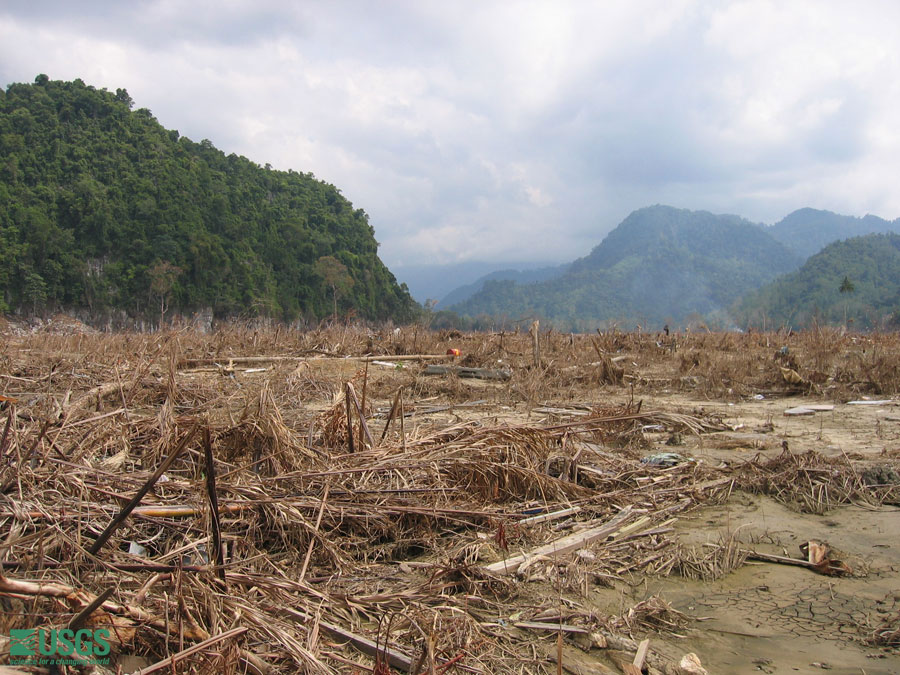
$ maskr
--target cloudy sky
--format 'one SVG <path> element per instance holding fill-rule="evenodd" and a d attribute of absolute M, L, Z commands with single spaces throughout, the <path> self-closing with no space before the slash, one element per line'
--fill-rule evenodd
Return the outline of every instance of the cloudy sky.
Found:
<path fill-rule="evenodd" d="M 164 126 L 275 168 L 309 172 L 339 187 L 347 198 L 370 214 L 383 260 L 394 269 L 415 263 L 475 260 L 565 261 L 585 254 L 633 209 L 657 203 L 740 215 L 771 224 L 793 210 L 807 205 L 854 215 L 900 217 L 900 2 L 807 0 L 694 1 L 690 0 L 440 0 L 380 1 L 192 0 L 0 1 L 0 85 L 32 81 L 38 73 L 110 89 L 126 87 L 138 106 L 149 108 Z"/>

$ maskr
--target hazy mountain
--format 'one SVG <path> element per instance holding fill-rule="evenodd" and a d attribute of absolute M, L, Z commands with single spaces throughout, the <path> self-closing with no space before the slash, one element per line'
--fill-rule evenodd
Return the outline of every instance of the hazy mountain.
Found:
<path fill-rule="evenodd" d="M 796 327 L 808 327 L 814 323 L 842 323 L 851 319 L 857 328 L 878 328 L 900 311 L 900 234 L 889 233 L 866 235 L 832 243 L 806 261 L 800 269 L 779 278 L 749 295 L 738 304 L 735 314 L 742 323 L 762 327 L 785 325 Z"/>
<path fill-rule="evenodd" d="M 529 270 L 507 269 L 494 271 L 479 278 L 473 282 L 456 288 L 441 299 L 437 308 L 443 309 L 466 300 L 483 288 L 485 283 L 489 281 L 511 280 L 519 284 L 526 284 L 544 281 L 561 276 L 569 269 L 570 263 L 546 267 Z"/>
<path fill-rule="evenodd" d="M 900 232 L 900 219 L 889 221 L 869 214 L 861 218 L 837 214 L 832 212 L 808 208 L 804 208 L 793 212 L 767 230 L 771 235 L 793 250 L 804 259 L 818 252 L 827 245 L 837 240 L 874 233 Z"/>
<path fill-rule="evenodd" d="M 428 299 L 441 300 L 441 308 L 446 306 L 442 299 L 460 286 L 476 283 L 481 277 L 492 274 L 497 270 L 503 270 L 511 268 L 525 272 L 550 266 L 551 262 L 466 261 L 444 265 L 412 265 L 394 266 L 392 270 L 400 281 L 406 284 L 412 297 L 424 304 Z"/>
<path fill-rule="evenodd" d="M 718 315 L 723 324 L 728 322 L 726 311 L 739 297 L 781 274 L 797 268 L 803 260 L 764 228 L 737 216 L 654 206 L 634 211 L 588 255 L 574 262 L 564 275 L 544 282 L 523 285 L 510 281 L 487 281 L 482 290 L 468 299 L 449 308 L 463 315 L 474 316 L 484 314 L 517 318 L 532 315 L 552 320 L 561 327 L 588 330 L 602 322 L 638 322 L 645 326 L 660 326 L 664 323 L 682 324 L 690 315 Z"/>

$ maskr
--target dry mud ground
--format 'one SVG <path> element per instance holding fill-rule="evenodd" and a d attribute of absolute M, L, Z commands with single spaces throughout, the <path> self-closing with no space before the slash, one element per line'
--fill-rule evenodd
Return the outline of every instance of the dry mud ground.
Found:
<path fill-rule="evenodd" d="M 678 538 L 686 544 L 717 543 L 734 533 L 744 542 L 753 542 L 755 550 L 801 558 L 799 544 L 811 539 L 828 542 L 854 571 L 851 576 L 827 577 L 799 567 L 752 561 L 717 581 L 697 581 L 673 577 L 644 579 L 626 592 L 633 600 L 656 593 L 669 600 L 675 608 L 700 620 L 684 632 L 684 640 L 669 641 L 671 645 L 697 653 L 710 673 L 813 673 L 827 670 L 836 673 L 900 673 L 900 656 L 861 644 L 860 635 L 878 614 L 900 607 L 900 510 L 895 506 L 845 505 L 818 515 L 798 512 L 766 496 L 735 492 L 723 504 L 703 507 L 680 517 L 676 530 Z M 883 459 L 883 452 L 900 447 L 900 409 L 894 404 L 863 406 L 834 403 L 834 410 L 801 417 L 785 417 L 785 408 L 834 402 L 817 397 L 719 403 L 663 395 L 647 400 L 656 407 L 675 407 L 717 412 L 742 430 L 687 438 L 681 452 L 710 463 L 739 461 L 751 454 L 780 454 L 785 440 L 793 453 L 811 450 L 833 457 L 852 457 L 858 461 Z M 751 430 L 767 428 L 761 435 Z"/>
<path fill-rule="evenodd" d="M 640 639 L 651 640 L 644 672 L 700 673 L 678 663 L 692 652 L 709 673 L 899 673 L 900 665 L 900 339 L 840 333 L 679 336 L 676 345 L 662 336 L 618 333 L 590 336 L 540 334 L 541 365 L 537 367 L 529 335 L 434 333 L 418 328 L 376 332 L 348 326 L 308 332 L 234 325 L 209 336 L 186 329 L 158 335 L 97 335 L 63 319 L 34 330 L 7 331 L 0 343 L 0 394 L 9 398 L 0 416 L 3 629 L 64 625 L 105 589 L 116 589 L 91 620 L 121 633 L 113 651 L 122 673 L 161 663 L 197 643 L 201 648 L 166 665 L 168 672 L 388 672 L 383 643 L 390 641 L 394 672 L 626 673 Z M 630 526 L 566 552 L 530 557 L 516 575 L 486 569 L 609 521 L 631 508 Z M 803 560 L 801 543 L 826 542 L 847 573 L 830 577 L 800 566 L 743 558 L 747 551 Z M 168 456 L 184 451 L 98 551 L 91 545 Z M 427 362 L 509 371 L 508 381 L 424 374 Z M 461 350 L 459 359 L 399 360 L 397 355 L 442 355 L 451 347 Z M 665 451 L 681 455 L 673 467 L 641 462 Z M 222 574 L 213 566 L 216 531 L 223 540 Z M 787 417 L 785 410 L 806 405 L 833 409 Z M 525 518 L 579 509 L 535 526 Z M 210 517 L 209 496 L 216 493 L 220 523 Z M 178 506 L 189 518 L 160 510 Z M 877 405 L 851 405 L 865 396 Z"/>

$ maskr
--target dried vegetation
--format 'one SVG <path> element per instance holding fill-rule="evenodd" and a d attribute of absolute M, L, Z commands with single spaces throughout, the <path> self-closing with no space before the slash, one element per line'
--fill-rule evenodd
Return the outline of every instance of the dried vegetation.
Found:
<path fill-rule="evenodd" d="M 256 672 L 557 672 L 558 646 L 535 639 L 528 627 L 555 622 L 623 645 L 634 632 L 682 630 L 688 619 L 654 597 L 616 617 L 596 615 L 577 602 L 593 588 L 648 573 L 713 579 L 743 564 L 744 556 L 733 539 L 712 550 L 685 550 L 667 536 L 678 514 L 741 489 L 768 494 L 799 509 L 816 513 L 846 502 L 899 503 L 895 458 L 887 458 L 882 482 L 872 481 L 848 458 L 834 460 L 812 453 L 753 459 L 738 466 L 645 462 L 647 430 L 699 435 L 728 427 L 722 420 L 685 411 L 650 410 L 641 404 L 642 393 L 666 389 L 722 398 L 814 392 L 840 400 L 864 394 L 891 395 L 900 389 L 900 343 L 892 336 L 864 336 L 822 331 L 795 335 L 694 334 L 671 339 L 645 334 L 541 335 L 543 360 L 535 365 L 529 335 L 436 333 L 413 328 L 375 333 L 351 325 L 307 332 L 233 324 L 210 336 L 187 330 L 156 334 L 98 334 L 77 330 L 5 336 L 0 352 L 0 486 L 3 628 L 64 627 L 86 608 L 81 625 L 111 629 L 114 659 L 133 654 L 169 672 Z M 510 370 L 510 380 L 464 383 L 453 375 L 425 377 L 419 359 L 397 360 L 399 355 L 444 354 L 450 346 L 461 349 L 464 366 Z M 880 627 L 870 639 L 894 646 L 897 622 Z"/>

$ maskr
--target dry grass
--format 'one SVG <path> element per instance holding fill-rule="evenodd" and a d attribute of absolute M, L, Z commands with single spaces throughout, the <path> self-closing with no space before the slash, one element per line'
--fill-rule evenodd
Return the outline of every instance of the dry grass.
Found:
<path fill-rule="evenodd" d="M 640 397 L 658 390 L 691 389 L 702 396 L 790 395 L 799 389 L 781 376 L 785 362 L 802 376 L 802 389 L 838 397 L 897 393 L 900 342 L 890 336 L 826 334 L 679 335 L 675 345 L 646 334 L 541 335 L 542 363 L 534 364 L 529 335 L 377 330 L 348 324 L 304 332 L 248 324 L 226 326 L 210 336 L 186 329 L 160 334 L 98 334 L 74 328 L 8 336 L 0 343 L 0 394 L 10 398 L 0 413 L 1 597 L 6 628 L 61 627 L 103 591 L 115 589 L 90 621 L 120 631 L 114 655 L 136 654 L 156 663 L 197 642 L 210 645 L 177 665 L 184 672 L 340 672 L 382 668 L 388 646 L 416 672 L 555 672 L 556 664 L 495 620 L 518 612 L 531 620 L 559 610 L 559 599 L 521 608 L 519 583 L 487 573 L 483 566 L 609 518 L 628 505 L 640 513 L 639 528 L 587 546 L 575 557 L 536 560 L 521 575 L 557 592 L 587 595 L 590 587 L 642 573 L 714 578 L 744 562 L 729 543 L 706 553 L 681 551 L 667 535 L 672 518 L 696 505 L 726 498 L 735 484 L 815 513 L 846 502 L 896 503 L 898 486 L 868 481 L 852 464 L 812 454 L 753 460 L 734 470 L 687 461 L 668 469 L 641 463 L 647 428 L 698 435 L 725 428 L 716 418 L 647 409 Z M 463 382 L 454 375 L 427 377 L 414 359 L 382 367 L 361 358 L 444 353 L 450 346 L 462 350 L 464 366 L 511 369 L 508 382 Z M 683 628 L 683 618 L 657 597 L 617 619 L 587 616 L 582 622 L 623 632 Z M 140 503 L 96 550 L 98 538 L 142 488 Z M 521 524 L 527 517 L 570 509 L 574 515 L 535 525 Z M 378 648 L 347 644 L 348 635 L 378 643 Z M 154 470 L 178 455 L 151 486 Z"/>

